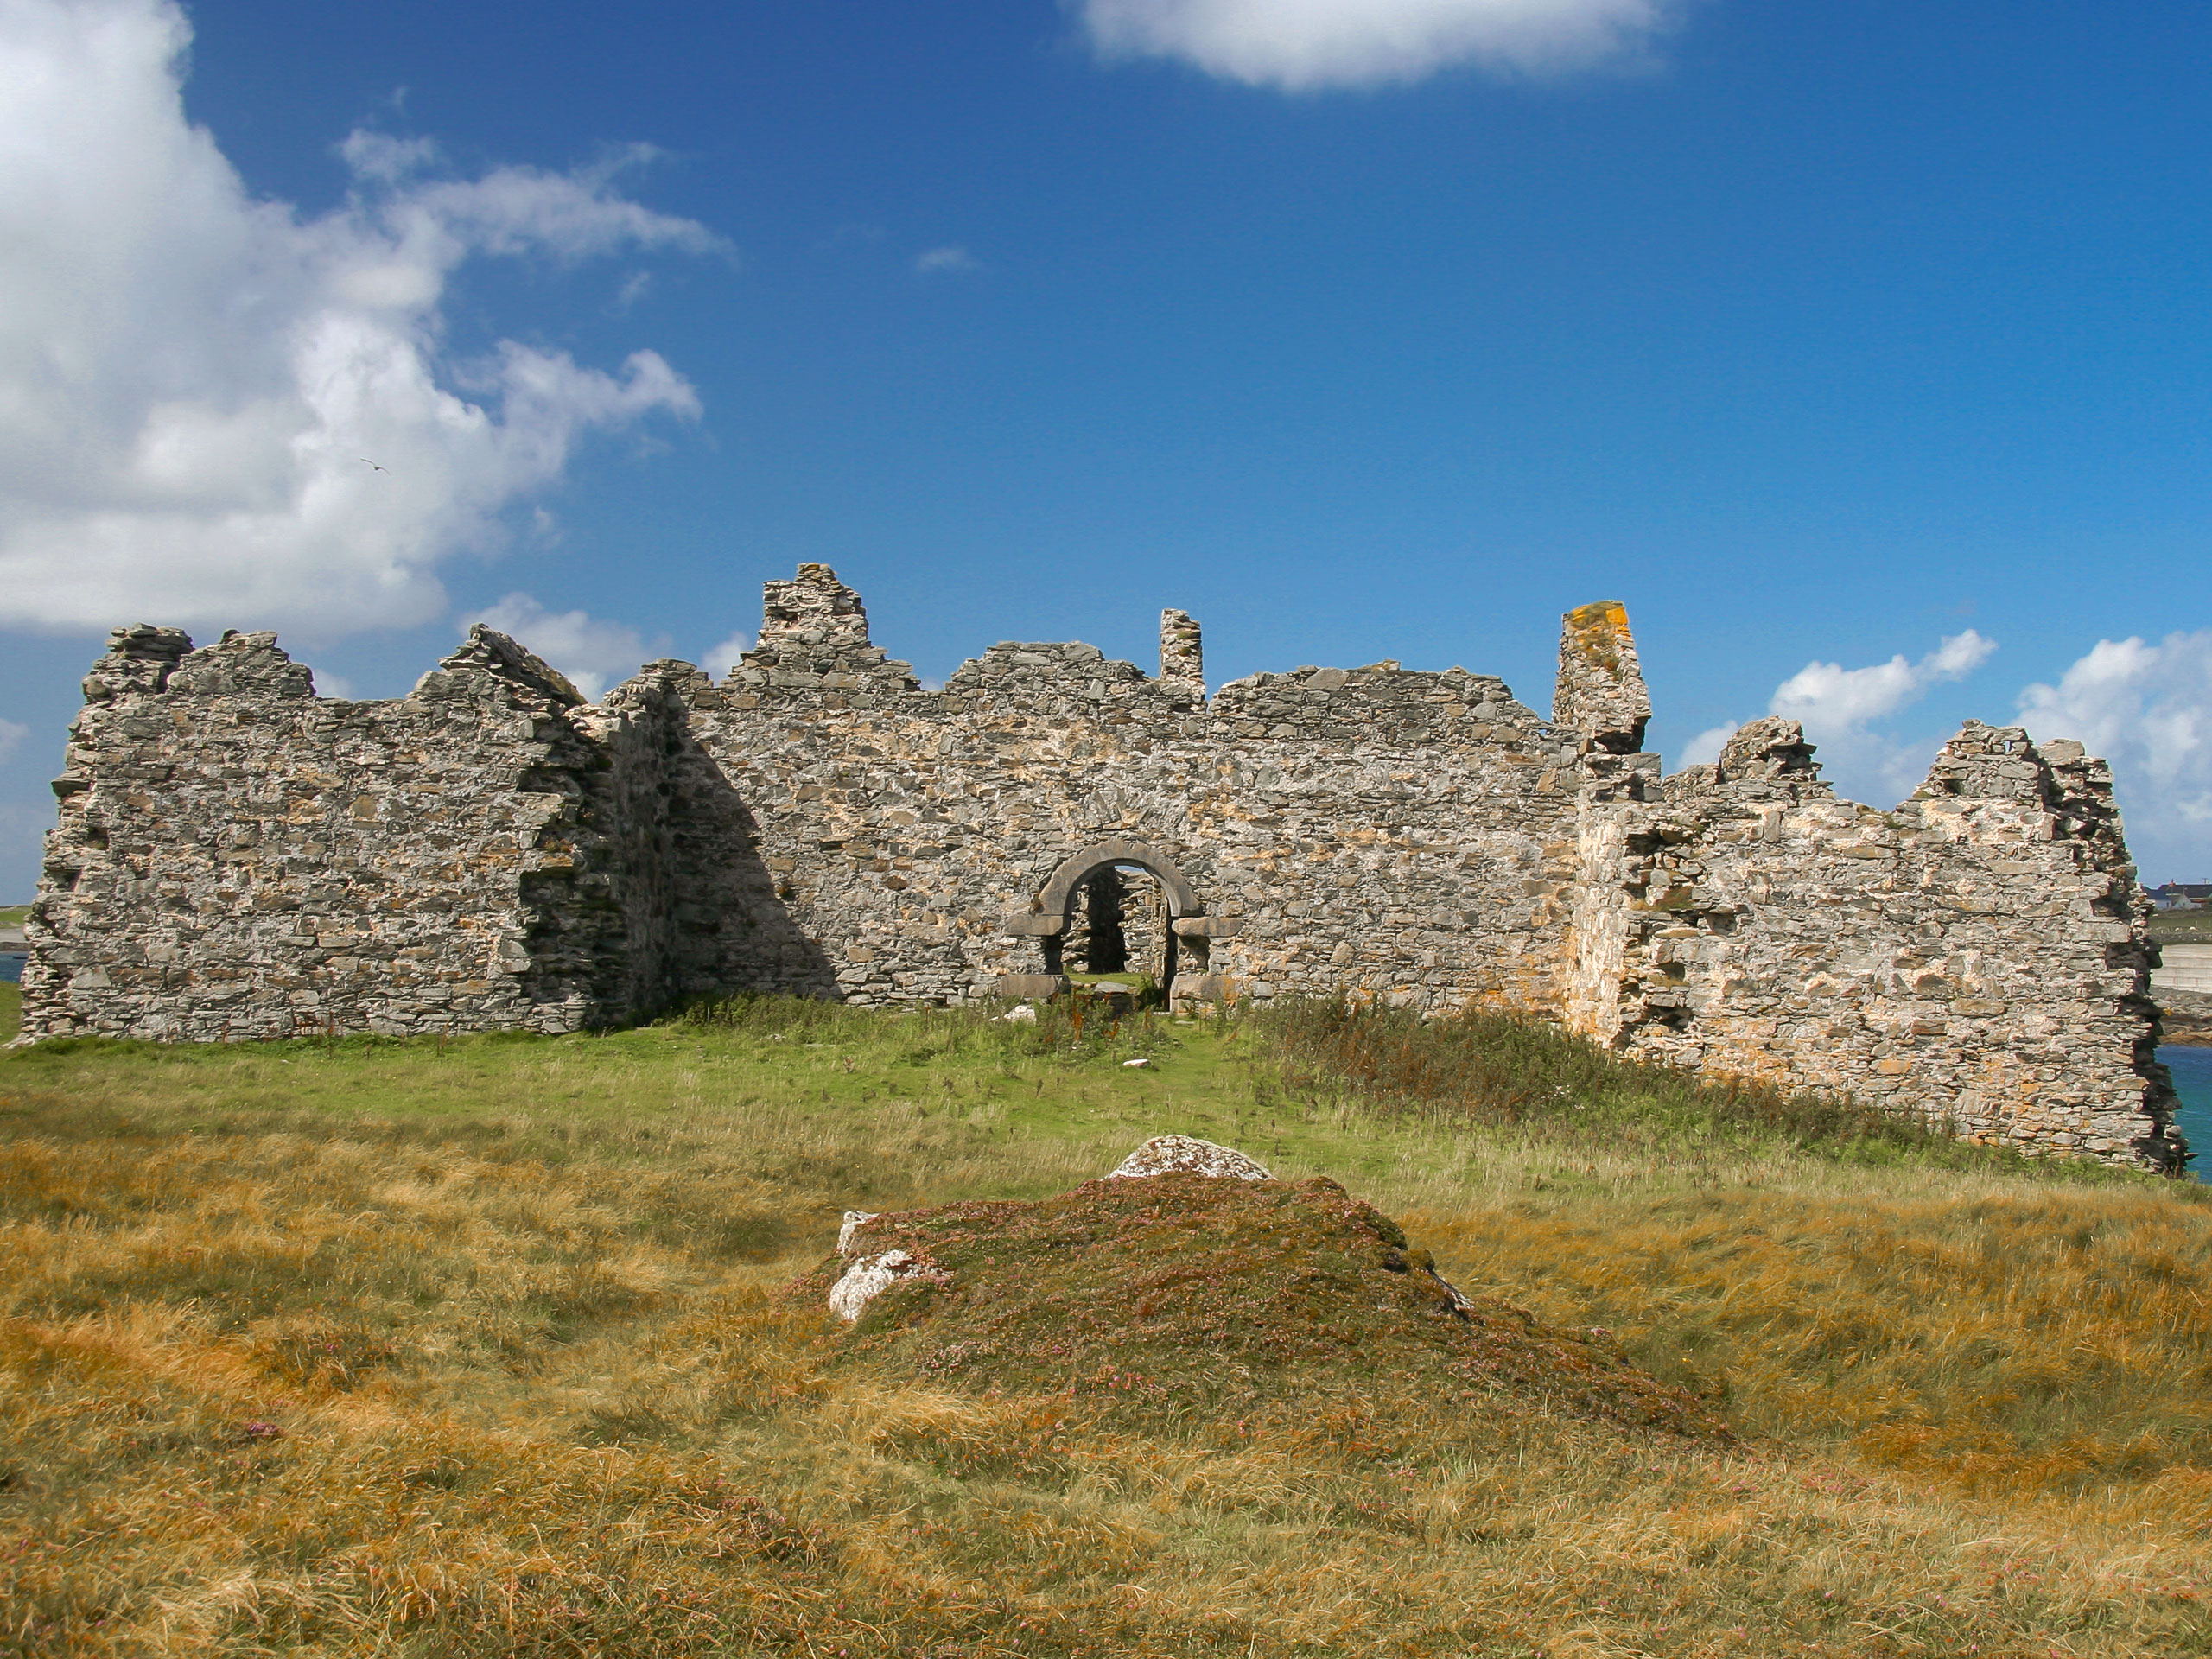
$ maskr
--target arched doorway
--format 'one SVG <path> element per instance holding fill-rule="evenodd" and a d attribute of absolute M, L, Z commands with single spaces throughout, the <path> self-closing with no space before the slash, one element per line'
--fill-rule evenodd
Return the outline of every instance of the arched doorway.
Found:
<path fill-rule="evenodd" d="M 1196 987 L 1191 969 L 1204 979 L 1210 940 L 1234 935 L 1234 922 L 1205 917 L 1189 880 L 1160 848 L 1145 842 L 1117 836 L 1090 845 L 1057 867 L 1027 911 L 1007 918 L 1006 932 L 1039 938 L 1044 959 L 1044 976 L 1010 976 L 1001 982 L 1001 995 L 1049 995 L 1071 975 L 1141 973 L 1156 983 L 1162 996 L 1210 995 Z M 1179 976 L 1187 982 L 1179 993 Z"/>
<path fill-rule="evenodd" d="M 1047 971 L 1144 978 L 1165 989 L 1171 982 L 1174 968 L 1170 917 L 1165 886 L 1145 865 L 1119 861 L 1096 868 L 1074 885 L 1063 931 L 1046 939 Z M 1052 964 L 1057 946 L 1058 967 Z"/>
<path fill-rule="evenodd" d="M 1201 908 L 1185 876 L 1161 849 L 1147 842 L 1117 836 L 1090 845 L 1058 866 L 1035 899 L 1030 926 L 1041 935 L 1046 975 L 1127 975 L 1153 981 L 1163 997 L 1172 989 L 1179 966 L 1177 920 L 1197 914 Z"/>

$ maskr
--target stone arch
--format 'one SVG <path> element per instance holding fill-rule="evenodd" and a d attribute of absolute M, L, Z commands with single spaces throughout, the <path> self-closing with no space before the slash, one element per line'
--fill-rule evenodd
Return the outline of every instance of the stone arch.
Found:
<path fill-rule="evenodd" d="M 1031 925 L 1040 933 L 1046 974 L 1058 977 L 1076 968 L 1065 953 L 1074 946 L 1073 922 L 1078 899 L 1085 904 L 1085 967 L 1092 971 L 1116 972 L 1140 965 L 1158 976 L 1163 993 L 1172 986 L 1179 967 L 1177 929 L 1202 909 L 1189 880 L 1173 859 L 1155 844 L 1127 837 L 1113 837 L 1090 844 L 1055 868 L 1037 898 Z M 1124 931 L 1128 919 L 1122 907 L 1127 894 L 1127 878 L 1116 872 L 1142 871 L 1157 887 L 1156 903 L 1165 913 L 1157 934 Z M 1099 935 L 1101 900 L 1108 904 L 1105 938 Z"/>
<path fill-rule="evenodd" d="M 1141 866 L 1160 880 L 1172 919 L 1197 915 L 1203 912 L 1187 879 L 1165 853 L 1149 842 L 1116 836 L 1091 844 L 1058 866 L 1037 899 L 1037 910 L 1046 918 L 1065 921 L 1076 889 L 1086 879 L 1102 868 L 1124 863 Z"/>

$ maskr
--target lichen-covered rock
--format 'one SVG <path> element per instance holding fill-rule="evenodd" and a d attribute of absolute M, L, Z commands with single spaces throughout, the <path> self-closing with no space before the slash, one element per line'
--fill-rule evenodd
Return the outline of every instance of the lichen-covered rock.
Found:
<path fill-rule="evenodd" d="M 1192 1174 L 1209 1178 L 1253 1180 L 1273 1179 L 1268 1170 L 1241 1152 L 1195 1137 L 1170 1134 L 1153 1137 L 1142 1144 L 1104 1179 L 1139 1179 L 1173 1173 Z"/>
<path fill-rule="evenodd" d="M 1579 607 L 1564 616 L 1554 707 L 1557 722 L 1584 735 L 1595 748 L 1609 753 L 1629 753 L 1639 750 L 1652 709 L 1624 607 L 1617 601 L 1603 601 Z"/>

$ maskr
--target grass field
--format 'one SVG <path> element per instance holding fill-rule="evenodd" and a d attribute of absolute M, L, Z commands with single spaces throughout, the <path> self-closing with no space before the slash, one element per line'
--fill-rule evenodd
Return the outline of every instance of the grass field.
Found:
<path fill-rule="evenodd" d="M 2193 911 L 2157 912 L 2151 918 L 2149 931 L 2152 938 L 2162 943 L 2199 944 L 2212 943 L 2212 910 L 2198 909 Z"/>
<path fill-rule="evenodd" d="M 0 1652 L 47 1655 L 1942 1654 L 2106 1656 L 2212 1652 L 2212 1211 L 2205 1188 L 2082 1167 L 2038 1168 L 1803 1103 L 1702 1090 L 1502 1023 L 1446 1032 L 1389 1019 L 1090 1029 L 766 1002 L 606 1037 L 156 1048 L 55 1043 L 0 1059 Z M 1107 1170 L 1144 1136 L 1173 1129 L 1240 1146 L 1288 1179 L 1326 1173 L 1393 1217 L 1459 1287 L 1605 1340 L 1732 1427 L 1734 1438 L 1624 1428 L 1512 1390 L 1447 1401 L 1391 1366 L 1283 1375 L 1235 1419 L 1036 1376 L 922 1375 L 781 1290 L 823 1261 L 843 1211 L 1048 1196 Z"/>

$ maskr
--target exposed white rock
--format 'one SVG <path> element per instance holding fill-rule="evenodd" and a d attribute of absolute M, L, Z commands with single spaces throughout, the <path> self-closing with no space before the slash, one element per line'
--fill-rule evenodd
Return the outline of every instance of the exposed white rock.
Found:
<path fill-rule="evenodd" d="M 1213 1178 L 1263 1180 L 1274 1179 L 1268 1169 L 1242 1153 L 1198 1138 L 1171 1134 L 1153 1137 L 1131 1154 L 1107 1179 L 1135 1179 L 1172 1173 L 1192 1173 Z"/>
<path fill-rule="evenodd" d="M 851 1238 L 857 1229 L 868 1221 L 874 1219 L 877 1213 L 849 1210 L 843 1213 L 842 1223 L 836 1247 L 837 1254 L 842 1256 L 849 1255 Z"/>
<path fill-rule="evenodd" d="M 831 1288 L 828 1298 L 830 1308 L 849 1322 L 856 1321 L 871 1301 L 891 1286 L 910 1278 L 924 1278 L 938 1282 L 947 1282 L 948 1275 L 918 1261 L 905 1250 L 894 1250 L 856 1261 Z"/>
<path fill-rule="evenodd" d="M 998 1018 L 1002 1022 L 1033 1023 L 1038 1017 L 1036 1009 L 1033 1005 L 1025 1003 L 1017 1006 Z"/>

